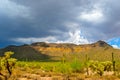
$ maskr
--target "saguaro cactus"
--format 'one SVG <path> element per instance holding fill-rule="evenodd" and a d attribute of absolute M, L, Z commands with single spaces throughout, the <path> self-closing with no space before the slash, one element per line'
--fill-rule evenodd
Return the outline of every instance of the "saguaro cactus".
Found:
<path fill-rule="evenodd" d="M 114 57 L 114 53 L 112 53 L 112 59 L 113 71 L 117 70 L 115 68 L 115 62 Z"/>
<path fill-rule="evenodd" d="M 87 75 L 89 75 L 89 63 L 88 65 L 89 61 L 88 54 L 86 54 L 86 63 L 85 61 L 86 67 Z"/>

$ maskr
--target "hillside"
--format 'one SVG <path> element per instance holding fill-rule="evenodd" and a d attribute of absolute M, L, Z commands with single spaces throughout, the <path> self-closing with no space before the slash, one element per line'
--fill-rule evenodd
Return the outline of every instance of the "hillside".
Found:
<path fill-rule="evenodd" d="M 119 56 L 120 58 L 120 50 L 112 48 L 112 47 L 105 42 L 103 41 L 98 41 L 98 42 L 90 44 L 80 45 L 71 44 L 67 43 L 62 43 L 56 44 L 58 43 L 49 43 L 41 42 L 33 43 L 29 45 L 16 46 L 12 45 L 2 49 L 0 49 L 0 55 L 4 55 L 2 54 L 7 51 L 12 51 L 16 53 L 12 56 L 18 59 L 19 60 L 25 60 L 32 61 L 30 60 L 35 61 L 37 60 L 42 61 L 56 61 L 60 60 L 64 57 L 69 61 L 75 58 L 76 56 L 80 61 L 84 61 L 85 59 L 86 53 L 90 59 L 97 60 L 111 60 L 111 54 L 112 52 L 115 53 L 115 59 L 120 61 Z"/>
<path fill-rule="evenodd" d="M 2 56 L 4 52 L 9 51 L 13 51 L 15 54 L 11 57 L 14 57 L 18 59 L 18 60 L 31 61 L 37 61 L 35 60 L 39 61 L 43 61 L 43 60 L 45 61 L 49 61 L 50 57 L 50 56 L 43 54 L 41 54 L 40 50 L 39 52 L 30 46 L 29 45 L 15 46 L 12 45 L 5 48 L 1 49 L 0 50 L 0 55 Z"/>

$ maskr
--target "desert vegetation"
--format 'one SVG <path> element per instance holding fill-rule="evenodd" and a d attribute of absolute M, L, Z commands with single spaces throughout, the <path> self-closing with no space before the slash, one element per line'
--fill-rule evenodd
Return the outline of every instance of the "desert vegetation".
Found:
<path fill-rule="evenodd" d="M 60 61 L 56 62 L 50 62 L 32 61 L 17 61 L 17 59 L 13 58 L 11 58 L 11 55 L 15 54 L 12 52 L 6 52 L 5 51 L 4 56 L 0 57 L 0 79 L 3 80 L 96 80 L 101 79 L 106 80 L 113 80 L 117 79 L 118 80 L 120 76 L 120 69 L 119 71 L 120 66 L 119 62 L 115 62 L 114 55 L 114 53 L 111 53 L 111 61 L 105 61 L 91 60 L 87 54 L 83 57 L 85 57 L 85 61 L 83 62 L 81 62 L 80 58 L 77 57 L 79 56 L 74 55 L 74 58 L 72 60 L 68 61 L 66 60 L 66 56 L 64 55 L 62 56 Z"/>
<path fill-rule="evenodd" d="M 18 59 L 12 58 L 11 59 L 11 55 L 15 53 L 12 52 L 5 52 L 3 57 L 0 57 L 0 79 L 4 79 L 3 78 L 6 80 L 10 79 L 8 78 L 11 77 L 12 73 L 13 73 L 13 69 L 17 60 Z"/>

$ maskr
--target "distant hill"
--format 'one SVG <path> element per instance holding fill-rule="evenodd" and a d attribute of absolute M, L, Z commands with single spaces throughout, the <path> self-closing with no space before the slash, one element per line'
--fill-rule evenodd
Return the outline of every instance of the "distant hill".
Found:
<path fill-rule="evenodd" d="M 50 58 L 51 57 L 45 54 L 41 54 L 41 52 L 36 50 L 29 45 L 16 46 L 12 45 L 5 48 L 1 49 L 0 50 L 0 55 L 2 56 L 4 52 L 9 51 L 13 51 L 15 54 L 11 57 L 14 57 L 18 59 L 18 60 L 31 61 L 49 61 Z"/>
<path fill-rule="evenodd" d="M 2 56 L 4 52 L 8 51 L 12 51 L 16 53 L 11 57 L 14 57 L 18 59 L 19 60 L 34 61 L 38 60 L 36 61 L 57 61 L 62 59 L 63 56 L 64 58 L 65 56 L 66 60 L 70 61 L 74 59 L 76 57 L 81 61 L 85 61 L 85 59 L 86 53 L 90 59 L 97 60 L 101 60 L 99 61 L 106 60 L 111 60 L 111 54 L 112 52 L 115 53 L 115 58 L 116 60 L 120 60 L 119 58 L 120 56 L 120 50 L 116 49 L 115 49 L 111 46 L 105 42 L 103 41 L 98 41 L 98 42 L 90 44 L 80 45 L 73 44 L 67 43 L 51 43 L 39 42 L 33 43 L 29 45 L 26 44 L 26 45 L 17 46 L 11 45 L 2 49 L 0 49 L 0 55 Z"/>

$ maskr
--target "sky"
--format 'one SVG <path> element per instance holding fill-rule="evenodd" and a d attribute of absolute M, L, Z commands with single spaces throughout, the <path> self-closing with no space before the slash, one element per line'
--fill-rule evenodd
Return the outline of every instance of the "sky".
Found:
<path fill-rule="evenodd" d="M 11 45 L 29 44 L 35 42 L 48 42 L 65 43 L 86 44 L 98 41 L 99 40 L 103 40 L 110 43 L 113 42 L 110 40 L 119 39 L 120 37 L 120 4 L 119 6 L 120 0 L 0 0 L 0 47 L 2 47 L 13 44 Z"/>

